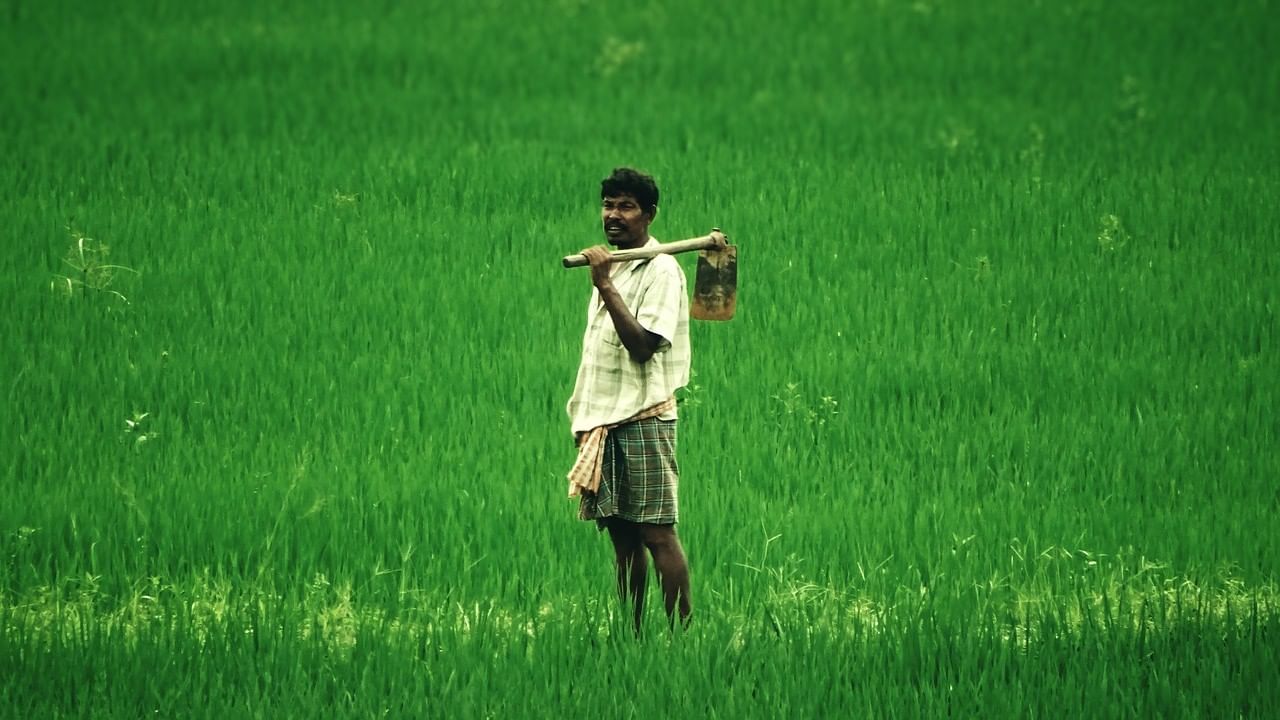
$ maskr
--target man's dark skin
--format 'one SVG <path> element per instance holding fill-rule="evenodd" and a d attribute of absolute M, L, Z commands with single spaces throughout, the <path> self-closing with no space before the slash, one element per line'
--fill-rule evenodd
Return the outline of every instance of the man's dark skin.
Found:
<path fill-rule="evenodd" d="M 687 622 L 691 611 L 689 595 L 689 577 L 687 561 L 673 525 L 638 523 L 611 516 L 606 523 L 615 551 L 618 591 L 624 601 L 629 598 L 634 606 L 635 631 L 640 632 L 648 574 L 648 560 L 645 549 L 651 554 L 663 591 L 665 611 L 672 622 L 677 608 L 682 624 Z M 592 281 L 609 313 L 621 341 L 636 363 L 646 363 L 658 349 L 662 337 L 646 330 L 638 321 L 612 283 L 612 271 L 619 266 L 609 264 L 610 251 L 602 244 L 583 251 L 590 264 Z M 647 243 L 649 226 L 656 215 L 656 207 L 646 211 L 631 194 L 603 198 L 601 211 L 603 228 L 609 243 L 619 250 L 638 248 Z"/>

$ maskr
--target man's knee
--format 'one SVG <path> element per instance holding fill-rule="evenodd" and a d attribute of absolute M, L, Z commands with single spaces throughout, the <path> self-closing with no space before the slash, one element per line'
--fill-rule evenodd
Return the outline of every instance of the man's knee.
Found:
<path fill-rule="evenodd" d="M 651 552 L 659 552 L 678 549 L 679 545 L 674 525 L 660 525 L 649 524 L 640 526 L 640 532 L 644 545 L 649 548 Z"/>
<path fill-rule="evenodd" d="M 614 548 L 620 559 L 624 556 L 642 551 L 644 547 L 643 538 L 639 530 L 632 524 L 620 519 L 612 518 L 607 526 Z"/>

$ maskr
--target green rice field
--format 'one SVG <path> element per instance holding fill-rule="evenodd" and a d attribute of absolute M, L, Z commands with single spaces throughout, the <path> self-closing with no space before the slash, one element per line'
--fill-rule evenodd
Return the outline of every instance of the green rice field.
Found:
<path fill-rule="evenodd" d="M 7 0 L 0 7 L 0 338 L 0 716 L 17 718 L 546 717 L 1277 717 L 1280 709 L 1280 140 L 1280 6 L 1271 0 L 878 0 L 337 2 L 333 1 Z M 611 547 L 564 495 L 574 449 L 564 409 L 577 367 L 590 277 L 558 259 L 600 241 L 599 180 L 620 164 L 652 172 L 663 191 L 654 236 L 673 241 L 723 227 L 740 251 L 738 314 L 730 323 L 692 323 L 694 380 L 680 396 L 681 534 L 692 570 L 693 620 L 687 631 L 668 632 L 652 583 L 646 631 L 638 638 L 615 595 Z"/>

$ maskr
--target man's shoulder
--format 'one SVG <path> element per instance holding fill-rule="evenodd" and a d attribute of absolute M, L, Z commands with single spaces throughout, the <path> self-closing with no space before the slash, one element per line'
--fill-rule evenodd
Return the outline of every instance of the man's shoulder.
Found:
<path fill-rule="evenodd" d="M 669 275 L 678 275 L 683 278 L 683 271 L 677 259 L 672 255 L 664 253 L 654 256 L 648 264 L 647 272 L 654 274 Z"/>

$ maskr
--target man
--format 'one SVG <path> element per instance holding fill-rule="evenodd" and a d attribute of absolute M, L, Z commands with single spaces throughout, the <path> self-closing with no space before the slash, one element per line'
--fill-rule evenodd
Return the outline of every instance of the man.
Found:
<path fill-rule="evenodd" d="M 570 475 L 570 496 L 580 496 L 580 516 L 608 532 L 614 548 L 619 596 L 633 603 L 636 632 L 641 627 L 648 568 L 646 552 L 652 555 L 669 621 L 687 622 L 691 610 L 687 561 L 677 534 L 676 390 L 689 382 L 688 302 L 685 277 L 677 261 L 669 254 L 610 265 L 610 251 L 602 245 L 582 251 L 590 263 L 593 288 L 588 310 L 581 362 L 567 410 L 580 455 Z M 601 219 L 606 240 L 619 251 L 659 244 L 648 232 L 658 210 L 659 190 L 651 177 L 629 168 L 619 168 L 601 182 Z"/>

